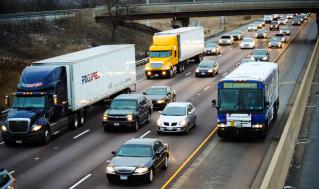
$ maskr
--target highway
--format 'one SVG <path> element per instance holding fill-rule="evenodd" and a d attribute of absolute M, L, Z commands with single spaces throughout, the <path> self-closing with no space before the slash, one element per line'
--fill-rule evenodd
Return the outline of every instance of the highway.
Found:
<path fill-rule="evenodd" d="M 102 114 L 105 109 L 102 105 L 97 105 L 89 111 L 88 118 L 84 126 L 74 131 L 70 131 L 58 137 L 46 146 L 20 146 L 9 148 L 0 142 L 0 166 L 12 171 L 19 188 L 43 188 L 47 189 L 76 188 L 129 188 L 133 183 L 109 184 L 105 177 L 105 167 L 112 156 L 111 151 L 116 149 L 127 140 L 134 137 L 151 137 L 158 138 L 170 145 L 170 153 L 169 168 L 159 173 L 152 184 L 133 184 L 137 188 L 160 188 L 178 169 L 216 127 L 216 110 L 211 107 L 211 100 L 216 98 L 216 87 L 218 80 L 222 78 L 222 75 L 232 70 L 241 59 L 248 56 L 252 50 L 242 50 L 238 47 L 240 42 L 236 41 L 233 46 L 222 46 L 221 56 L 210 56 L 204 58 L 217 60 L 220 65 L 219 75 L 212 78 L 195 78 L 194 73 L 196 65 L 192 63 L 188 65 L 183 73 L 175 75 L 174 79 L 150 80 L 144 79 L 144 68 L 140 66 L 137 70 L 138 74 L 137 93 L 141 93 L 147 88 L 153 85 L 168 85 L 175 89 L 177 94 L 177 101 L 191 101 L 197 110 L 197 127 L 191 131 L 189 135 L 178 134 L 158 135 L 155 126 L 159 114 L 155 111 L 152 115 L 151 123 L 141 126 L 138 132 L 120 131 L 104 133 L 101 123 Z M 280 72 L 280 106 L 278 118 L 269 131 L 265 140 L 239 140 L 230 141 L 222 140 L 216 136 L 209 139 L 207 148 L 198 158 L 192 165 L 188 164 L 178 177 L 173 179 L 173 183 L 167 183 L 170 188 L 249 188 L 254 179 L 274 137 L 278 134 L 278 129 L 289 112 L 289 101 L 296 83 L 307 61 L 307 57 L 311 54 L 316 37 L 316 28 L 315 19 L 313 15 L 304 26 L 291 26 L 291 34 L 289 41 L 301 30 L 288 49 L 282 55 L 278 61 Z M 275 59 L 282 53 L 284 49 L 270 49 L 271 60 Z M 267 39 L 256 39 L 257 47 L 268 47 Z M 253 36 L 254 32 L 245 31 L 244 36 Z M 216 41 L 216 37 L 208 40 Z M 270 35 L 276 33 L 271 31 Z"/>

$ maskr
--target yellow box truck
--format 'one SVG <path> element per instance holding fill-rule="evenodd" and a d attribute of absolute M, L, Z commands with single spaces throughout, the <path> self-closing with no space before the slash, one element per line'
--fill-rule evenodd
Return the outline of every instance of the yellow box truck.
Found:
<path fill-rule="evenodd" d="M 202 27 L 185 27 L 156 33 L 153 37 L 153 42 L 149 49 L 149 62 L 145 66 L 145 73 L 148 80 L 153 77 L 172 78 L 175 72 L 180 73 L 184 71 L 186 62 L 192 58 L 197 64 L 201 61 L 204 50 L 204 31 Z"/>

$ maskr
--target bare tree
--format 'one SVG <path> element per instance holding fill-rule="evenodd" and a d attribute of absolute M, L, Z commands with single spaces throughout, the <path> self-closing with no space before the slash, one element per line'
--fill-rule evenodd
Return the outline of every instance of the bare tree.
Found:
<path fill-rule="evenodd" d="M 115 41 L 115 36 L 117 27 L 122 23 L 123 23 L 125 18 L 129 13 L 129 8 L 127 3 L 126 3 L 122 0 L 106 0 L 106 4 L 108 11 L 112 24 L 112 41 Z"/>

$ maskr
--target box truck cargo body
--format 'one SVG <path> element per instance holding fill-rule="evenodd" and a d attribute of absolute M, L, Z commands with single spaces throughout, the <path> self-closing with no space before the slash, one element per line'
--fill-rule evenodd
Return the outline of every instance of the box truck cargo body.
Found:
<path fill-rule="evenodd" d="M 204 50 L 204 31 L 202 27 L 185 27 L 156 33 L 153 37 L 153 42 L 149 49 L 149 63 L 145 65 L 145 73 L 147 78 L 156 77 L 172 77 L 175 71 L 179 72 L 183 72 L 185 64 L 188 60 L 193 59 L 198 63 L 201 61 Z"/>
<path fill-rule="evenodd" d="M 120 93 L 130 91 L 130 86 L 134 85 L 136 80 L 135 53 L 134 45 L 105 45 L 35 62 L 25 68 L 22 72 L 18 86 L 18 91 L 13 94 L 13 100 L 12 107 L 8 113 L 5 124 L 2 128 L 2 133 L 5 144 L 35 142 L 49 143 L 51 136 L 69 128 L 75 128 L 84 124 L 88 108 L 93 104 Z M 6 98 L 7 103 L 9 98 Z"/>

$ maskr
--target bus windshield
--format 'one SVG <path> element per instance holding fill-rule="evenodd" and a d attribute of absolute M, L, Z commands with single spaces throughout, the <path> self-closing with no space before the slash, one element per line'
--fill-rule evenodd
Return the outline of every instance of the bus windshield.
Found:
<path fill-rule="evenodd" d="M 15 108 L 45 108 L 45 96 L 15 96 L 14 99 L 12 107 Z"/>
<path fill-rule="evenodd" d="M 150 51 L 149 56 L 150 58 L 154 58 L 169 57 L 171 55 L 171 51 Z"/>
<path fill-rule="evenodd" d="M 258 89 L 220 89 L 219 94 L 219 107 L 220 107 L 219 111 L 233 112 L 237 112 L 248 111 L 248 112 L 255 111 L 259 111 L 263 110 L 264 106 L 264 100 L 263 91 Z"/>

